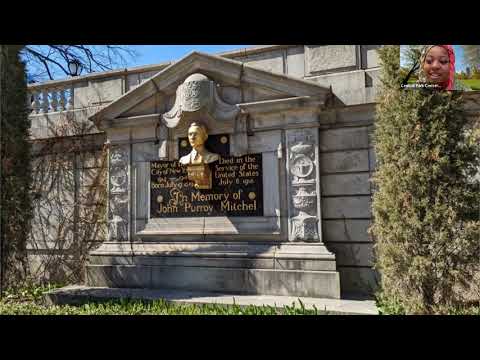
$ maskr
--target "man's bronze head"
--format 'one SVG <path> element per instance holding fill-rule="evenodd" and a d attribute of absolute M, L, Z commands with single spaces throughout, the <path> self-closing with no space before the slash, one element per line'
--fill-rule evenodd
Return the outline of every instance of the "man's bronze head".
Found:
<path fill-rule="evenodd" d="M 189 127 L 188 132 L 188 137 L 190 144 L 193 148 L 197 148 L 203 145 L 207 139 L 208 138 L 208 134 L 206 126 L 203 123 L 199 122 L 192 122 Z"/>

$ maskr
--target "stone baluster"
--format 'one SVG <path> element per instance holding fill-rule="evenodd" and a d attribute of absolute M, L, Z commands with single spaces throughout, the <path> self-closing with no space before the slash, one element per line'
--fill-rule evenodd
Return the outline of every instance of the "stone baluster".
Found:
<path fill-rule="evenodd" d="M 42 92 L 42 113 L 48 113 L 49 111 L 49 106 L 48 91 L 45 89 L 43 89 Z"/>
<path fill-rule="evenodd" d="M 51 108 L 51 111 L 54 112 L 58 111 L 58 104 L 57 93 L 57 89 L 52 89 L 51 92 L 51 100 L 50 104 Z"/>
<path fill-rule="evenodd" d="M 32 107 L 35 114 L 38 114 L 40 111 L 40 106 L 39 95 L 38 91 L 34 91 L 32 92 L 33 98 Z"/>
<path fill-rule="evenodd" d="M 66 110 L 66 99 L 65 88 L 61 88 L 59 91 L 60 98 L 59 101 L 59 110 L 62 111 Z"/>
<path fill-rule="evenodd" d="M 68 101 L 67 110 L 73 110 L 74 106 L 74 88 L 73 84 L 70 85 Z"/>

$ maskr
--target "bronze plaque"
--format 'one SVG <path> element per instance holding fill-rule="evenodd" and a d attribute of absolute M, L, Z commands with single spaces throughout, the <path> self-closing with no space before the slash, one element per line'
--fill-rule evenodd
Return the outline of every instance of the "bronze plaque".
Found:
<path fill-rule="evenodd" d="M 212 189 L 199 189 L 194 187 L 194 183 L 188 179 L 187 166 L 183 166 L 177 161 L 156 161 L 150 163 L 150 217 L 192 217 L 215 216 L 263 216 L 262 154 L 250 154 L 239 157 L 228 156 L 207 165 L 212 173 Z"/>

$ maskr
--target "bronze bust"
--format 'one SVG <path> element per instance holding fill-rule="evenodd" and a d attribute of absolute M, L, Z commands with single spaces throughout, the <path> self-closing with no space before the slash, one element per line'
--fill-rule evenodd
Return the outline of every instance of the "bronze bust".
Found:
<path fill-rule="evenodd" d="M 219 160 L 219 155 L 214 153 L 209 152 L 206 148 L 204 144 L 208 137 L 207 129 L 205 125 L 199 122 L 193 122 L 190 126 L 188 130 L 188 138 L 189 142 L 192 147 L 192 151 L 188 154 L 180 158 L 180 162 L 182 165 L 195 164 L 208 164 Z"/>

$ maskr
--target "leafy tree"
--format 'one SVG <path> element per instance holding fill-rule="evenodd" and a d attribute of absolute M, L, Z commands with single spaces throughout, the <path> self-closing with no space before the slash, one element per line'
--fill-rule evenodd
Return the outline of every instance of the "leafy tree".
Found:
<path fill-rule="evenodd" d="M 466 116 L 461 92 L 401 89 L 398 68 L 399 46 L 387 46 L 379 50 L 382 66 L 382 87 L 377 108 L 375 135 L 375 144 L 378 166 L 374 179 L 377 189 L 373 198 L 373 210 L 374 222 L 370 230 L 375 238 L 376 265 L 381 274 L 382 289 L 385 297 L 395 303 L 400 304 L 409 312 L 432 313 L 449 306 L 460 306 L 478 268 L 480 255 L 479 182 L 474 178 L 480 164 L 479 139 L 473 139 L 472 123 Z"/>
<path fill-rule="evenodd" d="M 470 68 L 475 69 L 479 67 L 480 63 L 480 45 L 462 45 L 462 47 L 464 51 L 464 55 L 465 61 L 469 66 Z"/>

